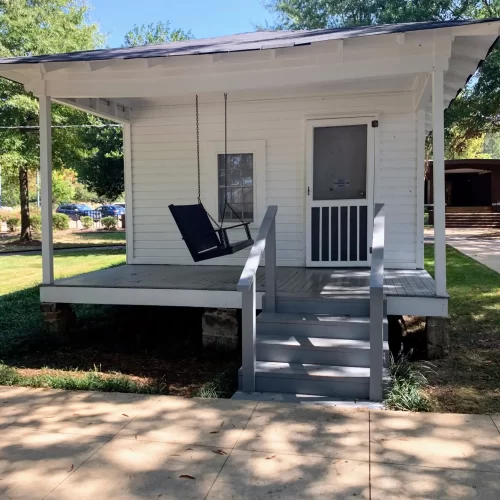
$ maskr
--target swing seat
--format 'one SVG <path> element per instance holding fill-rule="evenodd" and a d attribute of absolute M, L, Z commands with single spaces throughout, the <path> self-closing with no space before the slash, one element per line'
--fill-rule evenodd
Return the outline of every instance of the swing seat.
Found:
<path fill-rule="evenodd" d="M 254 243 L 251 236 L 247 222 L 242 223 L 224 228 L 214 228 L 210 220 L 207 212 L 202 203 L 190 205 L 169 205 L 169 208 L 183 238 L 194 261 L 197 262 L 232 254 L 250 246 Z M 237 242 L 231 244 L 226 231 L 240 227 L 244 227 L 246 233 L 247 239 Z"/>

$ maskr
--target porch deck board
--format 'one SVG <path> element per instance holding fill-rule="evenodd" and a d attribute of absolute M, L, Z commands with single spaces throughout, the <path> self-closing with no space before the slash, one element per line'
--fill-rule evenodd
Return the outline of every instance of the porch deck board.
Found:
<path fill-rule="evenodd" d="M 56 280 L 54 286 L 96 288 L 168 289 L 223 291 L 236 291 L 242 268 L 223 266 L 202 266 L 186 265 L 182 266 L 164 265 L 124 265 L 121 266 L 63 279 Z M 306 297 L 313 297 L 343 294 L 367 294 L 369 290 L 370 269 L 279 267 L 277 271 L 277 292 L 286 295 L 298 295 Z M 388 269 L 385 271 L 384 286 L 386 296 L 413 297 L 436 297 L 434 279 L 424 270 L 403 270 Z M 259 269 L 257 280 L 257 292 L 265 292 L 265 282 L 264 269 Z"/>

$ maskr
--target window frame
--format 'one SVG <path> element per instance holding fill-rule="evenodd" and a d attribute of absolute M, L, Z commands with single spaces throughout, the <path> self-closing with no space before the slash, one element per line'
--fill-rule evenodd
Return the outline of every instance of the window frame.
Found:
<path fill-rule="evenodd" d="M 253 200 L 254 214 L 253 221 L 249 223 L 251 228 L 258 228 L 264 216 L 266 208 L 266 144 L 265 140 L 257 140 L 253 141 L 228 141 L 227 154 L 253 154 Z M 201 194 L 203 203 L 211 215 L 219 219 L 219 211 L 218 202 L 219 196 L 218 173 L 218 155 L 224 154 L 224 141 L 204 142 L 202 156 L 203 162 L 201 166 L 202 180 Z"/>

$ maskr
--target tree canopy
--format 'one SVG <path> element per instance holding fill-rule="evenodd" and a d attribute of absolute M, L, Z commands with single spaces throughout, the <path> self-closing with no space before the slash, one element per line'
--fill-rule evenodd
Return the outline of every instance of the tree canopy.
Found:
<path fill-rule="evenodd" d="M 496 17 L 500 15 L 500 0 L 336 0 L 270 0 L 266 7 L 276 15 L 276 29 L 315 29 L 406 22 L 456 20 L 475 18 Z M 446 137 L 448 157 L 461 156 L 468 150 L 468 141 L 480 138 L 486 133 L 500 131 L 500 49 L 496 46 L 458 98 L 453 101 L 445 115 Z"/>
<path fill-rule="evenodd" d="M 414 1 L 400 0 L 270 0 L 266 6 L 273 13 L 277 15 L 276 29 L 316 29 L 407 22 L 428 21 L 432 20 L 439 21 L 453 19 L 464 19 L 472 16 L 477 3 L 466 0 L 432 0 Z"/>
<path fill-rule="evenodd" d="M 83 128 L 78 132 L 82 147 L 79 161 L 77 166 L 78 178 L 86 187 L 99 196 L 111 200 L 118 198 L 124 192 L 124 172 L 123 149 L 122 128 L 95 118 L 95 128 Z"/>
<path fill-rule="evenodd" d="M 171 29 L 169 21 L 165 22 L 159 21 L 159 22 L 146 25 L 135 25 L 130 31 L 125 34 L 124 46 L 128 47 L 165 42 L 173 42 L 187 40 L 193 38 L 191 31 L 186 32 L 181 29 Z"/>
<path fill-rule="evenodd" d="M 0 55 L 4 57 L 23 56 L 90 49 L 99 46 L 103 40 L 96 24 L 89 24 L 87 19 L 88 7 L 82 2 L 75 0 L 14 0 L 0 2 Z M 28 170 L 38 168 L 39 160 L 38 101 L 31 93 L 24 91 L 22 85 L 3 79 L 0 83 L 0 158 L 3 172 L 18 172 L 19 178 L 21 209 L 21 240 L 30 240 L 28 190 Z M 73 133 L 68 129 L 62 129 L 54 135 L 53 160 L 55 169 L 64 164 L 64 159 L 72 156 L 67 149 L 76 143 L 69 136 Z M 75 119 L 82 121 L 84 114 L 53 105 L 53 122 L 61 123 Z"/>

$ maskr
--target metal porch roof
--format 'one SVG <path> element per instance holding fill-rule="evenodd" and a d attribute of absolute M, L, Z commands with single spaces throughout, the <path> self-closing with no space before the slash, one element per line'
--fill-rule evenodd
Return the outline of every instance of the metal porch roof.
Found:
<path fill-rule="evenodd" d="M 8 58 L 0 58 L 0 64 L 43 63 L 62 62 L 97 61 L 103 60 L 147 58 L 251 51 L 309 45 L 313 43 L 335 40 L 381 35 L 403 33 L 486 23 L 500 20 L 500 18 L 488 18 L 490 19 L 432 22 L 419 22 L 331 29 L 285 31 L 260 31 L 203 39 L 197 39 L 180 42 L 161 43 L 134 47 L 118 48 L 45 55 Z"/>

